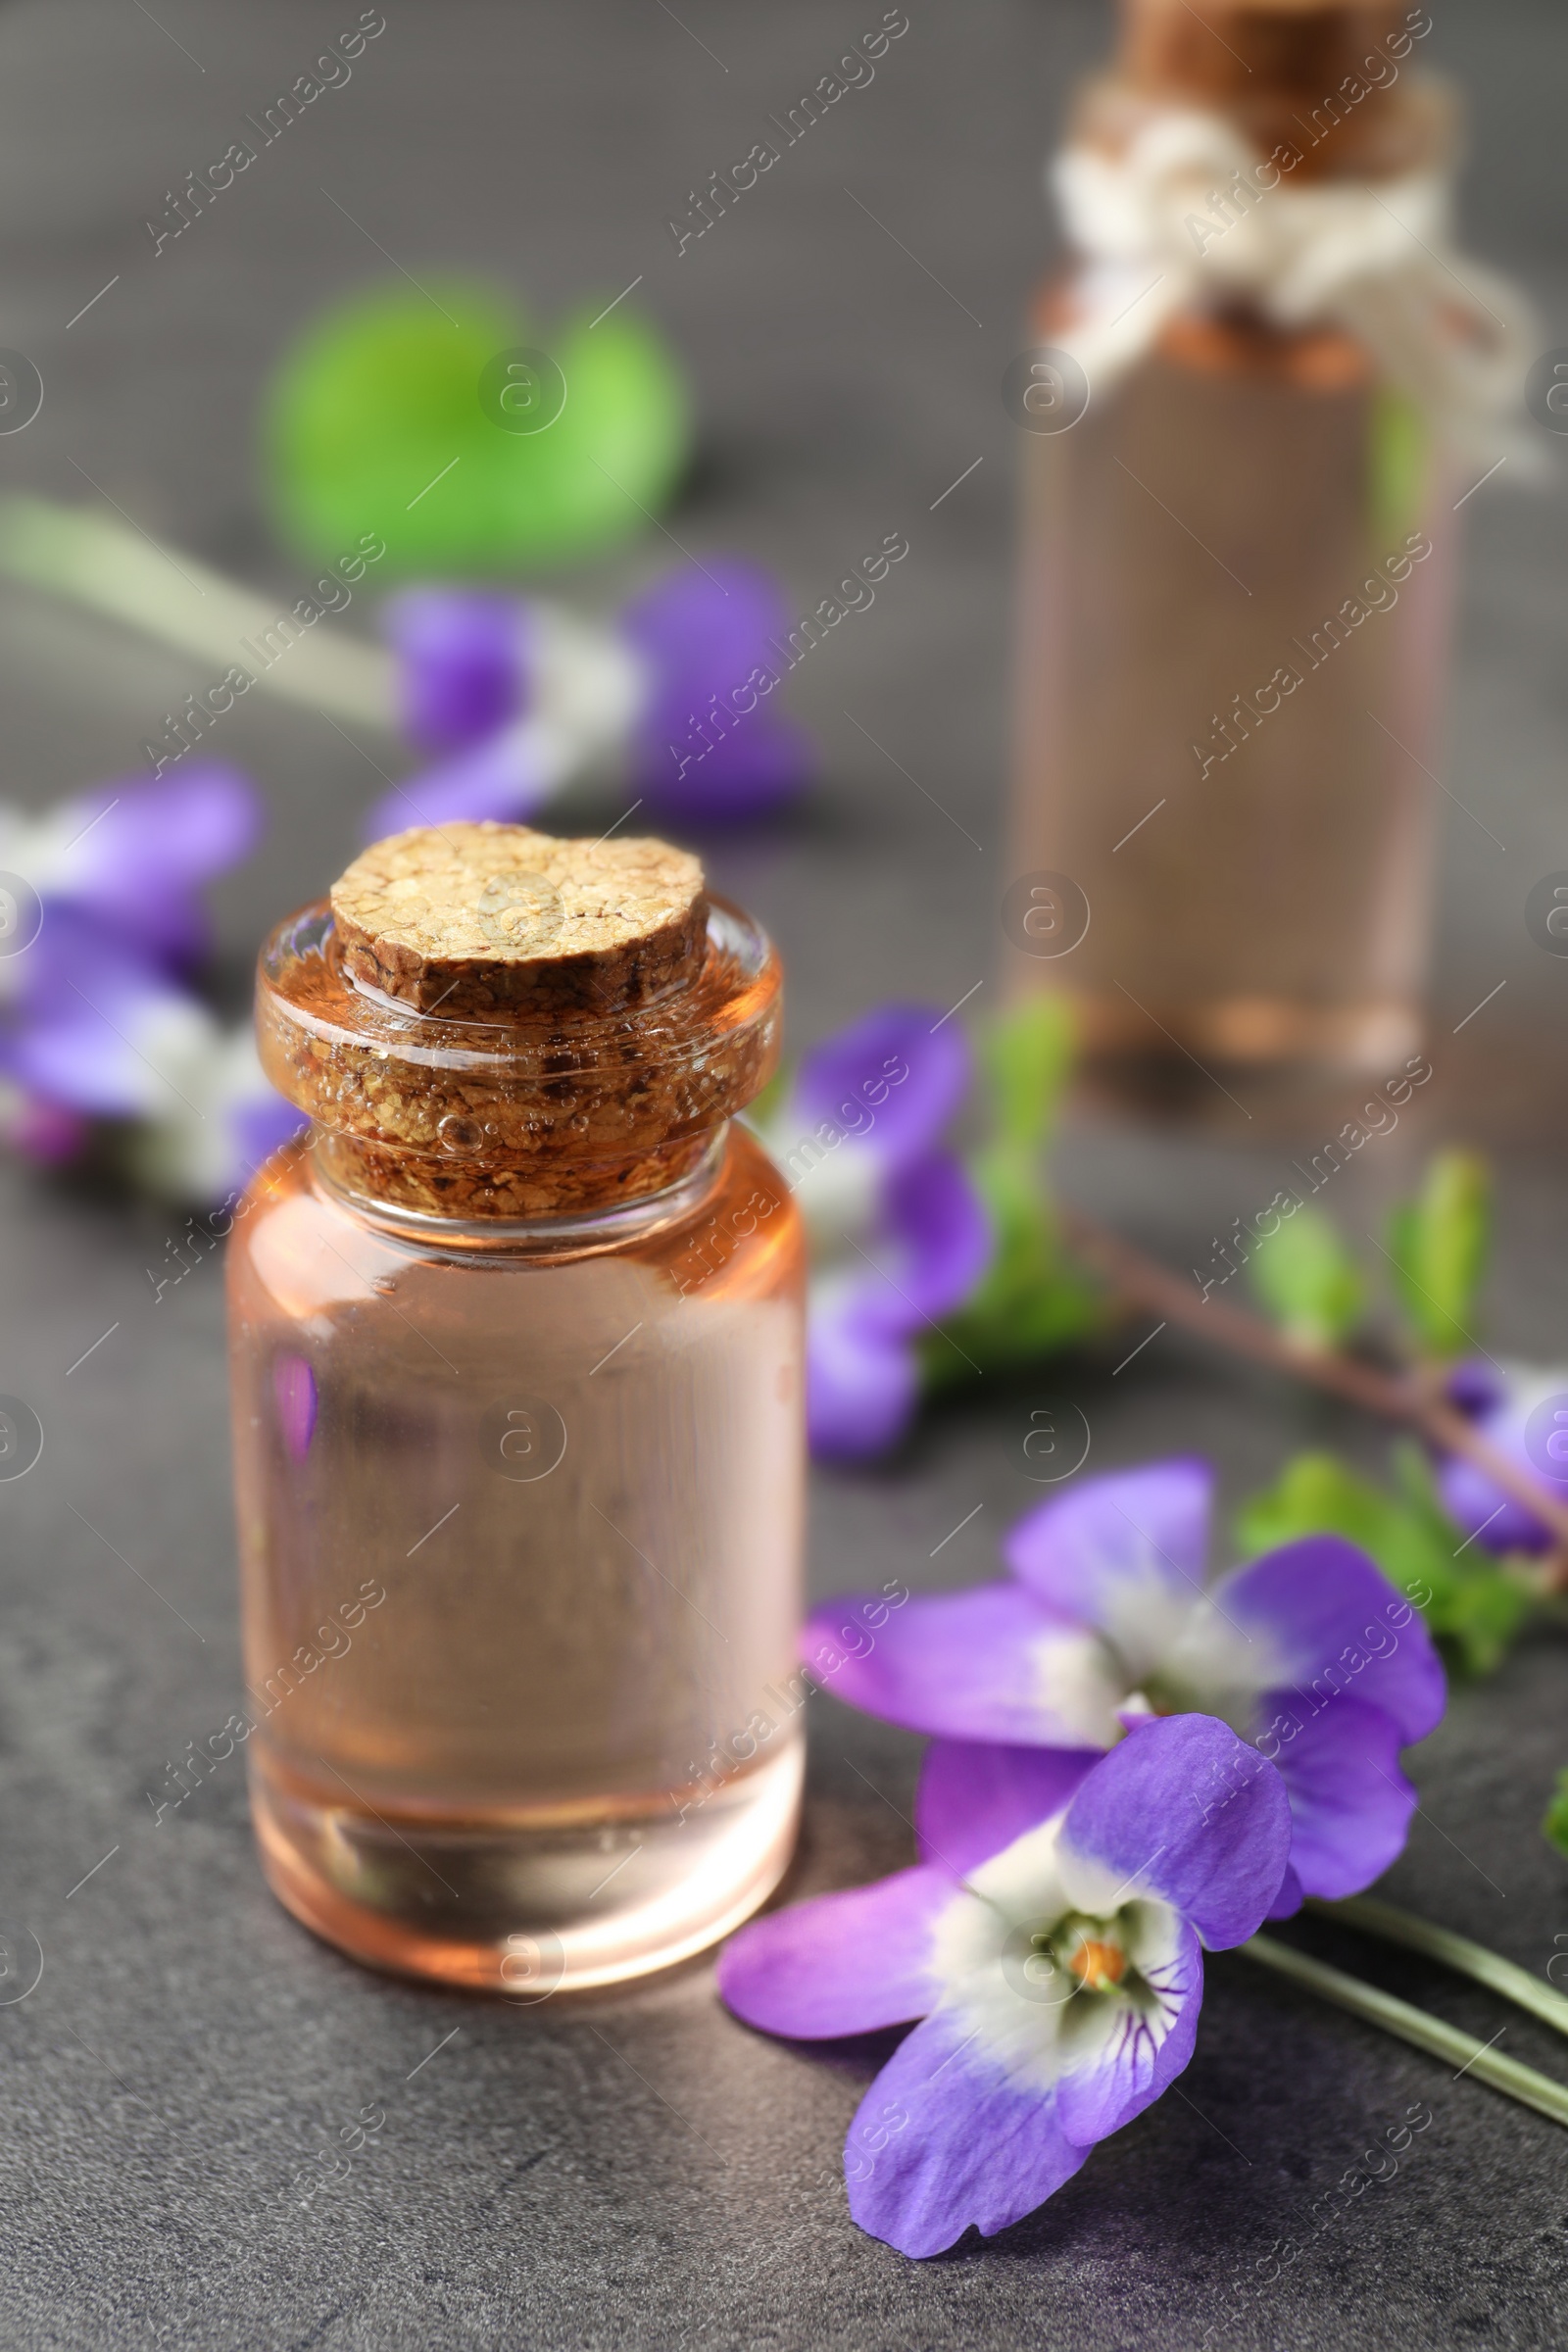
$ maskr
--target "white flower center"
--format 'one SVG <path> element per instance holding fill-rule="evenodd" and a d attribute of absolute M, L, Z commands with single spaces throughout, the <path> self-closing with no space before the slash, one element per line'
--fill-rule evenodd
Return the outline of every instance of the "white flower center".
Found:
<path fill-rule="evenodd" d="M 945 1990 L 942 2003 L 979 2057 L 1037 2089 L 1097 2061 L 1112 2041 L 1134 2029 L 1162 2041 L 1176 2011 L 1171 1996 L 1179 1946 L 1178 1917 L 1166 1903 L 1135 1890 L 1111 1889 L 1108 1903 L 1078 1858 L 1059 1851 L 1060 1817 L 1027 1834 L 971 1874 L 936 1924 L 933 1961 Z"/>
<path fill-rule="evenodd" d="M 1290 1679 L 1275 1644 L 1262 1632 L 1246 1633 L 1212 1597 L 1195 1588 L 1190 1595 L 1174 1592 L 1166 1579 L 1123 1581 L 1112 1594 L 1102 1631 L 1079 1626 L 1045 1632 L 1030 1645 L 1036 1694 L 1071 1739 L 1107 1749 L 1122 1738 L 1126 1711 L 1165 1715 L 1194 1712 L 1217 1716 L 1244 1738 L 1250 1737 L 1258 1694 Z"/>

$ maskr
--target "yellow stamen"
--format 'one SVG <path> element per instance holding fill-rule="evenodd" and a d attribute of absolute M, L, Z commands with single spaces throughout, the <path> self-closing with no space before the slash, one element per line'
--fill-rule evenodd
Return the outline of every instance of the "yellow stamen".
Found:
<path fill-rule="evenodd" d="M 1105 1990 L 1121 1981 L 1126 1971 L 1126 1955 L 1117 1944 L 1093 1938 L 1085 1938 L 1071 1955 L 1068 1965 L 1087 1990 Z"/>

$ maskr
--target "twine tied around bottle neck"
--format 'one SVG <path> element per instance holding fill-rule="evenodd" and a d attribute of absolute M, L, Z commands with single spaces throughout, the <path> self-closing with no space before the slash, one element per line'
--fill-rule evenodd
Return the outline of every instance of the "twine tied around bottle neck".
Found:
<path fill-rule="evenodd" d="M 1088 145 L 1068 145 L 1048 169 L 1070 242 L 1090 263 L 1075 291 L 1076 315 L 1053 332 L 1053 341 L 1078 362 L 1095 393 L 1106 391 L 1153 347 L 1165 323 L 1185 306 L 1248 302 L 1280 328 L 1336 323 L 1364 344 L 1381 375 L 1424 411 L 1436 434 L 1458 453 L 1485 463 L 1511 456 L 1539 474 L 1542 454 L 1513 422 L 1536 343 L 1531 307 L 1510 281 L 1457 250 L 1451 240 L 1451 185 L 1446 171 L 1423 170 L 1379 182 L 1340 179 L 1293 186 L 1279 158 L 1265 160 L 1220 117 L 1183 109 L 1163 113 L 1137 131 L 1118 156 Z"/>

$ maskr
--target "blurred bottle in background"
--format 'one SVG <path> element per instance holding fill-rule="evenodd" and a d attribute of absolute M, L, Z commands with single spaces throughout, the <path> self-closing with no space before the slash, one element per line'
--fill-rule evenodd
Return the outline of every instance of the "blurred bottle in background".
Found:
<path fill-rule="evenodd" d="M 1430 19 L 1420 7 L 1295 0 L 1126 0 L 1119 55 L 1083 92 L 1054 174 L 1070 249 L 1067 267 L 1042 289 L 1004 392 L 1025 439 L 1011 889 L 1003 913 L 1010 979 L 1072 994 L 1091 1060 L 1146 1083 L 1162 1064 L 1383 1069 L 1418 1044 L 1432 895 L 1434 793 L 1464 493 L 1510 448 L 1501 420 L 1523 386 L 1529 322 L 1513 291 L 1448 245 L 1447 216 L 1457 144 L 1452 96 L 1418 69 Z"/>

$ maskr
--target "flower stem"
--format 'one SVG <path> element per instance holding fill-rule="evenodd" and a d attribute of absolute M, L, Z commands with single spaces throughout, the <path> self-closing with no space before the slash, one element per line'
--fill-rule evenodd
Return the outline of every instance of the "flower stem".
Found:
<path fill-rule="evenodd" d="M 385 650 L 356 638 L 308 635 L 288 605 L 236 584 L 181 550 L 177 554 L 115 518 L 93 511 L 16 494 L 0 500 L 0 573 L 112 616 L 217 668 L 236 665 L 272 691 L 355 724 L 391 732 L 395 726 L 392 663 Z"/>
<path fill-rule="evenodd" d="M 1339 1350 L 1304 1347 L 1240 1307 L 1196 1296 L 1180 1278 L 1091 1218 L 1060 1203 L 1060 1226 L 1074 1249 L 1129 1300 L 1145 1305 L 1197 1333 L 1391 1419 L 1416 1427 L 1442 1450 L 1464 1455 L 1557 1537 L 1560 1547 L 1568 1545 L 1568 1504 L 1496 1447 L 1419 1375 L 1400 1377 Z"/>
<path fill-rule="evenodd" d="M 1438 1961 L 1515 2002 L 1561 2034 L 1568 2035 L 1568 1998 L 1533 1974 L 1462 1936 L 1376 1899 L 1362 1896 L 1329 1902 L 1308 1897 L 1308 1908 Z"/>
<path fill-rule="evenodd" d="M 1490 2045 L 1400 1999 L 1270 1937 L 1256 1936 L 1239 1947 L 1242 1952 L 1363 2020 L 1436 2056 L 1456 2063 L 1458 2075 L 1469 2074 L 1568 2129 L 1568 2087 L 1502 2054 Z"/>

